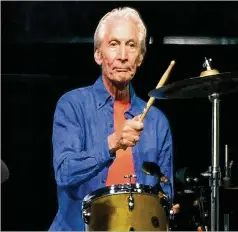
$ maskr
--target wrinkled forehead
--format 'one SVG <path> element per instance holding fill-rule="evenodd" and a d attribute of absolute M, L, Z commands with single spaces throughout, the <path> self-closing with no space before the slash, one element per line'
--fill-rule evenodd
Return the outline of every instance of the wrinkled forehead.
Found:
<path fill-rule="evenodd" d="M 135 23 L 131 20 L 123 19 L 114 19 L 109 21 L 108 21 L 106 25 L 105 26 L 104 40 L 116 39 L 121 40 L 134 40 L 135 42 L 139 42 L 139 32 L 138 28 Z"/>

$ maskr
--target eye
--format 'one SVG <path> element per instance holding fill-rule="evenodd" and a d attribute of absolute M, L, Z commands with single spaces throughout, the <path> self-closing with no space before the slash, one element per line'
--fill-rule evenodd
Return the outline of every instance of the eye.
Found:
<path fill-rule="evenodd" d="M 135 47 L 135 43 L 131 42 L 130 41 L 129 46 L 130 48 L 134 48 Z"/>
<path fill-rule="evenodd" d="M 110 46 L 113 47 L 115 47 L 117 45 L 116 41 L 112 41 L 111 43 L 110 41 Z"/>

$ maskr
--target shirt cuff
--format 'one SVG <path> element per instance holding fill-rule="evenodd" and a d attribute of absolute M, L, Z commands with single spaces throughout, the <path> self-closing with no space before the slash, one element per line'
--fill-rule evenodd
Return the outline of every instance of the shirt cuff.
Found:
<path fill-rule="evenodd" d="M 103 142 L 101 146 L 102 146 L 101 149 L 101 158 L 100 162 L 98 159 L 99 162 L 105 163 L 103 162 L 108 162 L 113 161 L 116 157 L 116 152 L 110 151 L 108 143 L 108 141 L 106 138 L 104 142 Z"/>

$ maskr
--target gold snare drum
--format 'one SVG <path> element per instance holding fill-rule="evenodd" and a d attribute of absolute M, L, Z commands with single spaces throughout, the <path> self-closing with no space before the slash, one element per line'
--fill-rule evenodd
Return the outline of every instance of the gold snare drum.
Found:
<path fill-rule="evenodd" d="M 159 196 L 158 191 L 150 186 L 142 185 L 137 183 L 137 184 L 114 185 L 100 189 L 86 196 L 83 201 L 82 212 L 85 223 L 85 227 L 86 231 L 158 231 L 168 231 L 168 220 L 164 200 Z"/>

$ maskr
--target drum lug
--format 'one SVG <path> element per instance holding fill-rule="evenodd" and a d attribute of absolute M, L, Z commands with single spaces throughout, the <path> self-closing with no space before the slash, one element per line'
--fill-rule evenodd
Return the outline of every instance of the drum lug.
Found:
<path fill-rule="evenodd" d="M 128 198 L 128 203 L 129 211 L 132 211 L 134 208 L 134 199 L 132 195 L 131 194 Z"/>
<path fill-rule="evenodd" d="M 83 218 L 86 224 L 90 223 L 89 222 L 89 221 L 91 214 L 87 209 L 86 209 L 82 211 Z"/>

